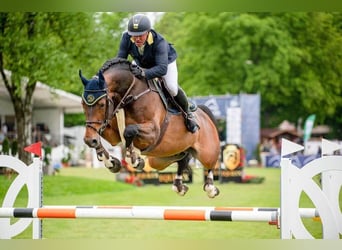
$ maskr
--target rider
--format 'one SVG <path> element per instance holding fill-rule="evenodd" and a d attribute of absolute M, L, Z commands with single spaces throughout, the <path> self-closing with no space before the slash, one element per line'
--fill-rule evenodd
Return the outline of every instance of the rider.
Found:
<path fill-rule="evenodd" d="M 153 78 L 162 77 L 170 94 L 174 97 L 174 100 L 178 103 L 185 113 L 186 127 L 190 132 L 195 133 L 199 127 L 196 122 L 194 116 L 190 111 L 187 97 L 184 91 L 178 86 L 178 73 L 176 61 L 177 54 L 173 46 L 164 39 L 161 35 L 151 28 L 151 24 L 149 18 L 143 14 L 137 14 L 129 19 L 128 26 L 128 31 L 123 34 L 117 56 L 118 57 L 127 59 L 128 55 L 131 55 L 137 65 L 132 71 L 135 76 L 140 77 L 144 77 L 148 80 Z"/>

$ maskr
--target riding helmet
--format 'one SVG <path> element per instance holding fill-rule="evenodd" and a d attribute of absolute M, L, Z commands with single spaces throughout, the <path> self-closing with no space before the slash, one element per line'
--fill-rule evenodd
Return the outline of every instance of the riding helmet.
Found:
<path fill-rule="evenodd" d="M 128 23 L 128 34 L 132 36 L 138 36 L 142 35 L 151 29 L 151 23 L 149 19 L 146 15 L 142 14 L 137 14 L 130 18 L 130 19 Z"/>

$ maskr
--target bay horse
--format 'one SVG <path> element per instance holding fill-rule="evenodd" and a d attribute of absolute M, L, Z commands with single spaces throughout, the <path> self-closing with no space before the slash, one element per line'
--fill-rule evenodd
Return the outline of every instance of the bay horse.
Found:
<path fill-rule="evenodd" d="M 219 159 L 220 145 L 215 119 L 210 110 L 205 106 L 199 105 L 194 114 L 200 128 L 194 133 L 189 132 L 185 125 L 183 115 L 179 112 L 172 112 L 166 106 L 156 88 L 149 81 L 135 77 L 132 73 L 132 63 L 124 58 L 114 58 L 105 62 L 97 75 L 88 80 L 82 74 L 80 69 L 79 75 L 84 86 L 84 91 L 82 97 L 82 104 L 86 119 L 86 129 L 83 141 L 90 147 L 96 149 L 98 159 L 104 161 L 106 167 L 115 173 L 121 169 L 121 161 L 111 156 L 101 144 L 101 137 L 105 139 L 112 145 L 124 144 L 122 148 L 125 155 L 131 157 L 132 162 L 139 169 L 144 168 L 144 161 L 139 155 L 145 155 L 151 168 L 161 171 L 173 163 L 178 163 L 177 173 L 172 186 L 173 190 L 182 196 L 188 191 L 188 187 L 182 183 L 182 172 L 189 168 L 189 161 L 193 157 L 199 160 L 208 172 L 203 189 L 209 197 L 213 198 L 219 194 L 219 190 L 214 184 L 212 171 L 215 167 Z M 123 113 L 123 118 L 117 115 Z"/>

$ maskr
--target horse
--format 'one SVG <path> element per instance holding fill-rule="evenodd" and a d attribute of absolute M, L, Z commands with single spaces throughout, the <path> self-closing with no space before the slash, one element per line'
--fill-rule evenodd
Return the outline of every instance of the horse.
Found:
<path fill-rule="evenodd" d="M 84 87 L 82 98 L 82 104 L 86 120 L 86 128 L 83 141 L 90 147 L 96 149 L 98 160 L 104 161 L 106 168 L 115 173 L 121 169 L 121 161 L 110 155 L 101 143 L 101 137 L 105 139 L 113 146 L 121 144 L 125 156 L 131 159 L 137 169 L 143 169 L 145 162 L 141 155 L 145 156 L 151 168 L 160 171 L 174 163 L 178 164 L 177 172 L 171 188 L 182 197 L 188 190 L 188 186 L 182 183 L 182 175 L 183 171 L 191 169 L 188 162 L 194 157 L 203 165 L 207 172 L 203 189 L 207 194 L 209 198 L 213 198 L 219 194 L 219 189 L 214 185 L 213 170 L 218 163 L 220 152 L 220 143 L 215 119 L 209 108 L 200 104 L 193 113 L 200 128 L 194 133 L 189 132 L 186 128 L 182 113 L 168 107 L 163 100 L 162 95 L 156 86 L 144 78 L 136 77 L 132 72 L 133 65 L 129 60 L 121 58 L 114 58 L 106 61 L 96 75 L 90 79 L 86 79 L 80 70 L 79 75 Z"/>

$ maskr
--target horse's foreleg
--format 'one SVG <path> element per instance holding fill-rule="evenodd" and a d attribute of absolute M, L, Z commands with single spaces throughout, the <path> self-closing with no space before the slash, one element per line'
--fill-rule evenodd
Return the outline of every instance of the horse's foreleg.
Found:
<path fill-rule="evenodd" d="M 172 189 L 181 196 L 184 196 L 188 190 L 189 189 L 187 185 L 183 184 L 182 179 L 183 181 L 183 171 L 188 167 L 189 167 L 188 165 L 191 158 L 191 156 L 188 152 L 185 157 L 177 162 L 178 164 L 177 173 L 174 180 L 173 184 Z"/>
<path fill-rule="evenodd" d="M 144 160 L 140 155 L 141 155 L 140 150 L 139 150 L 132 145 L 134 144 L 132 144 L 126 149 L 126 153 L 125 157 L 128 157 L 130 160 L 131 165 L 135 168 L 139 170 L 141 170 L 143 169 L 145 165 L 145 161 Z"/>
<path fill-rule="evenodd" d="M 102 145 L 101 143 L 96 149 L 97 155 L 97 157 L 99 161 L 103 161 L 105 165 L 112 173 L 116 173 L 120 171 L 121 167 L 121 163 L 119 159 L 115 158 L 108 153 Z"/>
<path fill-rule="evenodd" d="M 211 169 L 209 169 L 208 172 L 208 174 L 203 188 L 205 192 L 206 191 L 209 198 L 213 198 L 217 196 L 220 193 L 218 188 L 214 185 L 214 178 L 213 173 Z"/>
<path fill-rule="evenodd" d="M 136 149 L 133 144 L 133 141 L 135 138 L 139 133 L 139 126 L 135 124 L 133 125 L 128 125 L 125 129 L 124 133 L 124 137 L 126 142 L 126 151 L 128 154 L 126 153 L 126 157 L 129 157 L 131 163 L 134 168 L 141 170 L 144 168 L 145 164 L 144 159 L 141 158 L 140 154 L 140 150 Z"/>
<path fill-rule="evenodd" d="M 139 126 L 136 124 L 131 124 L 133 125 L 128 125 L 125 129 L 123 134 L 126 142 L 126 146 L 128 149 L 131 145 L 136 136 L 139 134 Z"/>
<path fill-rule="evenodd" d="M 106 167 L 113 173 L 115 173 L 119 172 L 122 166 L 120 160 L 111 156 L 108 159 L 102 156 L 98 157 L 99 160 L 104 162 L 105 167 Z"/>

